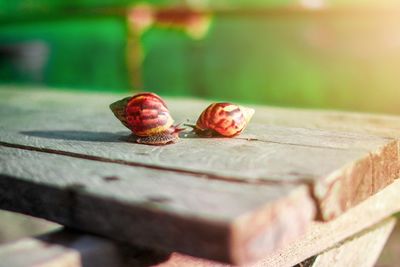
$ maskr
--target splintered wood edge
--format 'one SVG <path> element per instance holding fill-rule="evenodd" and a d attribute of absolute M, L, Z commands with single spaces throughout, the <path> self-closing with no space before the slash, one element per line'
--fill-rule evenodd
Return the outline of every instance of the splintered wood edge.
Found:
<path fill-rule="evenodd" d="M 312 193 L 318 206 L 318 220 L 327 221 L 332 220 L 354 206 L 380 191 L 399 177 L 400 173 L 399 144 L 399 140 L 388 141 L 388 144 L 382 147 L 377 151 L 368 153 L 365 157 L 344 167 L 344 168 L 335 172 L 325 179 L 319 180 L 313 187 Z"/>

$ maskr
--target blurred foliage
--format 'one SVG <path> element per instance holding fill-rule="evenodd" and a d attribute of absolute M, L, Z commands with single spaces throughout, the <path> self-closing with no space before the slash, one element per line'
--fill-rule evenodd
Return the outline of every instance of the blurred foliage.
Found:
<path fill-rule="evenodd" d="M 164 7 L 179 6 L 199 7 L 215 9 L 220 8 L 249 8 L 292 7 L 304 5 L 314 5 L 318 3 L 331 7 L 342 6 L 371 6 L 394 5 L 398 4 L 398 0 L 310 0 L 229 0 L 231 1 L 223 0 L 12 0 L 0 0 L 0 17 L 15 17 L 16 14 L 23 13 L 33 14 L 43 12 L 53 12 L 63 10 L 82 8 L 82 9 L 89 8 L 87 9 L 106 7 L 122 7 L 145 3 Z"/>
<path fill-rule="evenodd" d="M 14 47 L 15 51 L 4 56 L 0 61 L 0 80 L 7 82 L 17 81 L 22 82 L 35 82 L 53 86 L 83 88 L 94 88 L 98 90 L 120 90 L 129 88 L 129 79 L 125 62 L 126 36 L 126 25 L 123 19 L 116 17 L 90 17 L 86 18 L 82 16 L 77 18 L 68 18 L 0 26 L 0 43 L 3 48 Z M 35 61 L 43 61 L 43 66 L 35 65 Z"/>
<path fill-rule="evenodd" d="M 188 92 L 193 95 L 233 101 L 291 106 L 346 109 L 385 112 L 400 112 L 396 101 L 400 95 L 400 77 L 396 74 L 400 66 L 400 33 L 397 26 L 400 22 L 398 13 L 377 12 L 373 14 L 355 14 L 351 13 L 325 15 L 318 14 L 263 17 L 259 16 L 244 17 L 236 16 L 217 16 L 213 18 L 213 24 L 209 33 L 204 39 L 194 40 L 182 33 L 155 28 L 148 31 L 143 35 L 142 41 L 146 51 L 146 56 L 143 64 L 144 82 L 145 87 L 167 94 L 172 90 L 178 94 Z"/>
<path fill-rule="evenodd" d="M 399 96 L 400 79 L 397 74 L 400 64 L 400 33 L 397 26 L 400 22 L 400 9 L 393 7 L 397 1 L 348 0 L 238 0 L 234 1 L 214 0 L 161 0 L 157 1 L 101 0 L 43 0 L 39 1 L 19 0 L 12 1 L 0 0 L 0 20 L 5 22 L 0 27 L 0 80 L 4 82 L 35 83 L 57 87 L 112 91 L 149 90 L 166 95 L 187 95 L 207 98 L 288 106 L 333 108 L 387 112 L 399 112 L 396 101 Z M 158 7 L 173 6 L 205 7 L 211 9 L 212 22 L 208 33 L 200 38 L 191 36 L 184 28 L 192 23 L 189 17 L 183 22 L 172 16 L 169 21 L 156 22 L 140 31 L 134 32 L 129 8 L 138 3 L 148 3 Z M 325 6 L 329 7 L 315 10 L 303 8 L 307 6 L 311 8 Z M 166 16 L 151 19 L 166 19 Z"/>

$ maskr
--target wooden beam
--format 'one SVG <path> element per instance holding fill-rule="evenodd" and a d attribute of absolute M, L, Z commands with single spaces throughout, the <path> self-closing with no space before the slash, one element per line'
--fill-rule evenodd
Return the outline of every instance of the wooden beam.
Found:
<path fill-rule="evenodd" d="M 357 238 L 364 234 L 368 235 L 369 229 L 381 234 L 374 237 L 375 242 L 369 245 L 378 245 L 371 248 L 378 250 L 389 233 L 393 223 L 393 218 L 383 219 L 400 210 L 400 204 L 394 209 L 386 210 L 382 207 L 392 206 L 391 203 L 400 203 L 400 197 L 398 193 L 400 189 L 400 181 L 396 181 L 394 184 L 389 186 L 371 198 L 351 210 L 347 213 L 335 220 L 327 223 L 313 223 L 303 238 L 299 239 L 283 249 L 269 255 L 262 260 L 251 266 L 276 266 L 287 267 L 295 265 L 299 262 L 318 254 L 325 251 L 330 252 L 329 248 L 333 249 L 332 254 L 344 250 L 342 249 L 335 249 L 338 243 L 347 243 L 343 240 L 352 241 L 357 235 Z M 183 255 L 178 253 L 172 254 L 170 262 L 177 262 L 182 263 L 190 261 L 191 266 L 207 266 L 207 262 L 211 267 L 213 263 L 208 261 Z M 377 255 L 371 251 L 369 260 L 373 261 Z M 363 265 L 339 265 L 337 266 L 365 266 Z M 379 226 L 386 225 L 383 229 L 379 230 Z M 316 265 L 319 266 L 333 266 L 331 265 Z M 355 250 L 352 255 L 355 255 Z M 328 253 L 327 255 L 333 255 Z"/>
<path fill-rule="evenodd" d="M 211 233 L 218 232 L 218 227 L 212 223 L 212 217 L 222 212 L 235 214 L 252 206 L 251 200 L 271 197 L 264 195 L 265 186 L 257 186 L 259 194 L 247 195 L 247 186 L 239 189 L 241 185 L 234 185 L 224 182 L 204 182 L 195 178 L 182 176 L 180 183 L 178 175 L 166 175 L 162 177 L 154 177 L 144 171 L 145 177 L 135 175 L 137 170 L 122 166 L 109 167 L 104 164 L 82 162 L 78 159 L 67 159 L 63 156 L 49 155 L 41 153 L 8 148 L 8 152 L 3 149 L 0 158 L 3 173 L 6 168 L 17 177 L 5 184 L 6 178 L 0 177 L 0 206 L 51 219 L 65 222 L 69 225 L 116 239 L 138 244 L 135 236 L 139 231 L 141 237 L 145 237 L 144 225 L 158 219 L 159 226 L 151 229 L 156 237 L 152 237 L 152 233 L 147 233 L 150 240 L 140 240 L 140 244 L 159 247 L 163 239 L 184 240 L 198 246 L 196 251 L 189 253 L 208 258 L 212 257 L 202 250 L 201 241 L 210 242 L 227 250 L 231 249 L 219 239 L 212 240 L 199 231 L 199 223 Z M 400 179 L 333 221 L 327 223 L 313 222 L 301 237 L 286 244 L 280 243 L 285 238 L 293 238 L 299 234 L 290 227 L 303 227 L 302 219 L 307 219 L 308 208 L 300 198 L 301 194 L 292 196 L 293 202 L 282 201 L 283 206 L 276 206 L 275 212 L 295 216 L 265 224 L 264 246 L 269 244 L 271 250 L 260 247 L 263 251 L 258 257 L 266 257 L 258 263 L 265 266 L 291 266 L 321 252 L 356 233 L 374 225 L 383 219 L 400 210 Z M 173 252 L 172 256 L 180 263 L 194 258 L 197 265 L 208 261 Z M 144 181 L 157 185 L 153 191 L 157 192 L 157 196 L 140 186 Z M 161 217 L 175 212 L 177 219 L 173 223 L 177 226 L 170 226 L 170 221 Z M 269 217 L 268 208 L 255 211 L 251 213 Z M 136 213 L 139 208 L 148 206 L 150 214 Z M 30 186 L 25 185 L 24 173 L 32 177 Z M 66 193 L 49 194 L 47 187 Z M 174 186 L 184 186 L 182 191 L 167 185 L 174 180 Z M 266 237 L 279 237 L 278 233 L 283 234 L 279 242 Z M 186 217 L 192 217 L 197 213 L 198 223 Z M 119 177 L 120 180 L 103 179 L 103 177 Z M 80 177 L 82 169 L 86 169 L 84 179 Z M 92 199 L 97 194 L 106 200 Z M 67 161 L 68 173 L 62 171 Z M 252 228 L 253 221 L 249 221 L 246 228 Z M 191 212 L 184 216 L 182 208 Z M 270 187 L 278 196 L 277 187 Z M 42 181 L 46 181 L 40 187 L 34 186 Z M 143 224 L 136 222 L 138 215 Z M 32 167 L 27 168 L 25 162 L 29 162 Z M 178 247 L 186 244 L 171 244 Z M 245 231 L 237 227 L 235 231 Z M 180 250 L 188 253 L 188 248 Z M 182 211 L 177 215 L 179 206 Z M 252 240 L 257 240 L 257 233 Z M 240 192 L 235 194 L 236 187 Z M 158 235 L 164 238 L 155 239 Z M 205 193 L 207 198 L 201 198 Z M 12 167 L 18 164 L 19 168 Z"/>
<path fill-rule="evenodd" d="M 261 261 L 265 266 L 270 266 L 283 267 L 292 266 L 322 252 L 340 242 L 378 223 L 388 217 L 400 211 L 400 180 L 396 180 L 395 182 L 373 196 L 358 205 L 336 219 L 329 222 L 313 222 L 303 237 L 296 240 L 289 245 L 270 254 Z"/>
<path fill-rule="evenodd" d="M 396 223 L 396 218 L 391 217 L 374 226 L 361 232 L 354 236 L 339 243 L 334 247 L 296 266 L 299 267 L 323 267 L 328 266 L 332 267 L 351 266 L 373 267 L 378 259 L 384 246 Z"/>
<path fill-rule="evenodd" d="M 309 184 L 321 220 L 330 220 L 379 191 L 399 176 L 399 143 L 393 129 L 400 124 L 400 119 L 395 117 L 386 117 L 341 113 L 329 114 L 322 112 L 299 112 L 257 107 L 256 117 L 242 136 L 234 139 L 212 138 L 214 139 L 196 138 L 192 135 L 183 135 L 181 141 L 173 146 L 153 147 L 128 143 L 126 137 L 129 133 L 113 116 L 108 109 L 108 104 L 122 96 L 59 92 L 2 90 L 0 94 L 2 125 L 0 132 L 0 143 L 10 146 L 105 161 L 112 161 L 124 164 L 175 171 L 204 176 L 214 179 L 238 181 L 248 183 L 263 182 L 285 184 Z M 178 122 L 189 120 L 194 121 L 202 110 L 208 103 L 201 101 L 174 100 L 169 102 L 172 113 Z M 355 117 L 356 122 L 352 128 L 351 122 Z M 358 129 L 368 129 L 365 134 Z M 311 116 L 318 118 L 312 121 Z"/>
<path fill-rule="evenodd" d="M 62 230 L 33 238 L 26 238 L 15 242 L 0 246 L 0 257 L 4 266 L 21 267 L 47 267 L 51 266 L 64 267 L 81 267 L 85 266 L 108 267 L 138 266 L 181 267 L 231 267 L 229 265 L 193 257 L 178 253 L 164 253 L 116 243 L 96 236 L 67 230 Z M 396 222 L 396 218 L 390 217 L 371 227 L 337 244 L 333 247 L 318 255 L 297 265 L 299 267 L 340 266 L 372 266 L 376 260 Z M 245 266 L 252 267 L 271 266 L 261 262 Z"/>
<path fill-rule="evenodd" d="M 177 251 L 200 257 L 239 264 L 261 258 L 266 253 L 274 251 L 303 234 L 315 215 L 315 208 L 306 186 L 294 185 L 252 184 L 208 179 L 198 176 L 145 168 L 134 167 L 39 152 L 4 147 L 0 146 L 0 208 L 45 218 L 68 226 L 133 244 L 169 251 Z"/>

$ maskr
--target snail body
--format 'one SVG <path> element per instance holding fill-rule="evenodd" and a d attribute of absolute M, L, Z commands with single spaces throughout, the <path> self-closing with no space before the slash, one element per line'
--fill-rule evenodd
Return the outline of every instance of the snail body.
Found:
<path fill-rule="evenodd" d="M 166 104 L 159 96 L 153 93 L 141 93 L 133 96 L 122 99 L 111 104 L 110 108 L 114 114 L 121 122 L 125 126 L 131 130 L 135 138 L 135 142 L 144 144 L 157 145 L 162 145 L 176 142 L 179 138 L 179 132 L 183 130 L 173 125 L 174 121 L 170 114 Z"/>
<path fill-rule="evenodd" d="M 216 136 L 233 137 L 240 134 L 246 127 L 248 123 L 252 117 L 254 113 L 254 109 L 248 108 L 230 103 L 214 103 L 207 107 L 201 114 L 197 121 L 196 125 L 194 126 L 194 130 L 198 135 L 203 136 Z"/>

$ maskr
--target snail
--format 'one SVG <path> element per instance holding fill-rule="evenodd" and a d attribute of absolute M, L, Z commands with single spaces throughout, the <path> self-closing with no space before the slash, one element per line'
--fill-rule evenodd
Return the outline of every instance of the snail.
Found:
<path fill-rule="evenodd" d="M 153 93 L 146 92 L 137 94 L 131 97 L 127 97 L 111 104 L 110 108 L 114 114 L 121 122 L 125 126 L 131 130 L 135 138 L 135 142 L 143 144 L 156 145 L 163 145 L 176 142 L 179 138 L 179 134 L 183 129 L 173 125 L 174 121 L 170 114 L 166 104 L 161 98 L 161 97 Z"/>
<path fill-rule="evenodd" d="M 196 125 L 187 125 L 194 128 L 194 132 L 200 136 L 210 137 L 211 136 L 216 136 L 233 137 L 240 134 L 246 127 L 255 112 L 254 109 L 248 108 L 230 103 L 215 103 L 208 106 L 201 114 L 197 121 Z"/>

